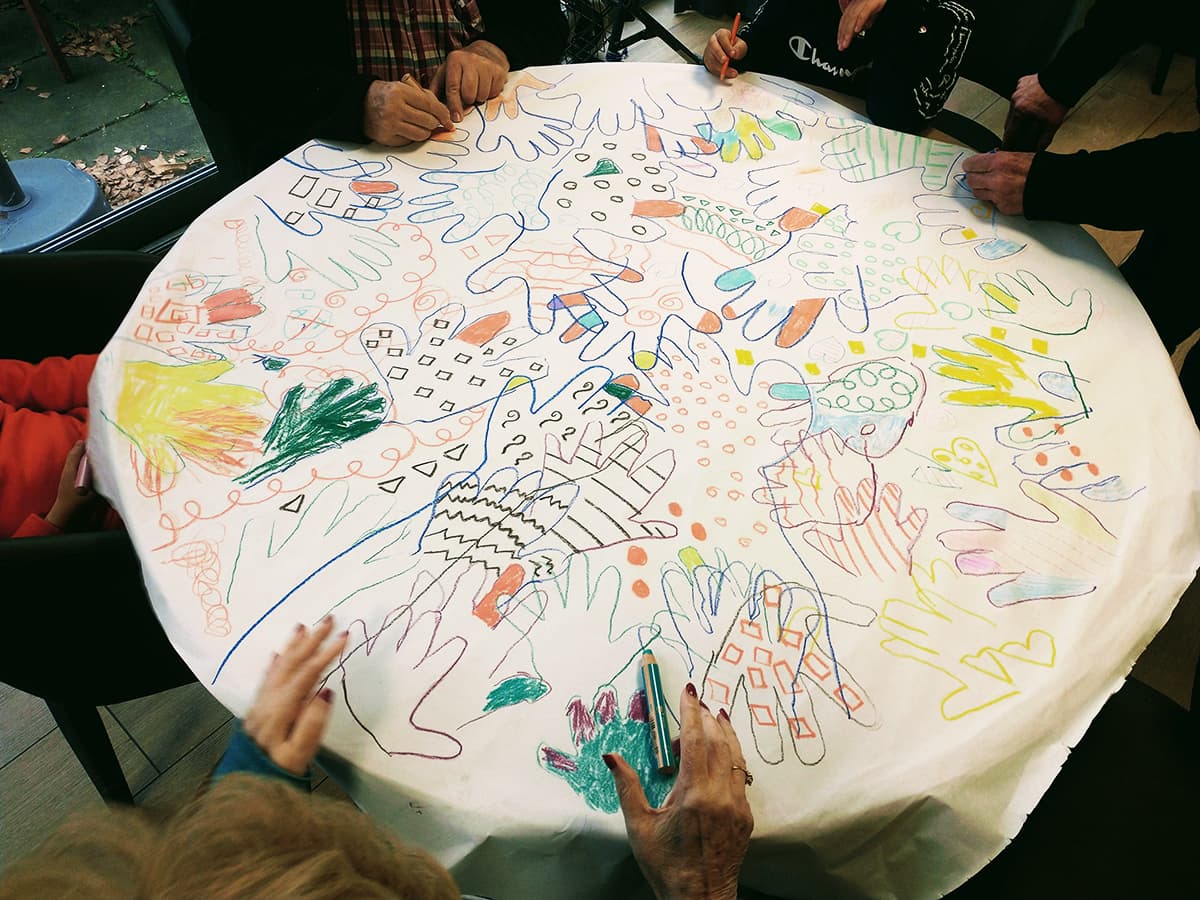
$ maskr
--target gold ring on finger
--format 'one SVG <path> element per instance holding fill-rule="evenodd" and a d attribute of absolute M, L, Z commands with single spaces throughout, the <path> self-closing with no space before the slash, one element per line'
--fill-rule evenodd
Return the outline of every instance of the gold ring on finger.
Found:
<path fill-rule="evenodd" d="M 737 765 L 732 765 L 732 771 L 741 771 L 744 776 L 744 782 L 747 787 L 751 786 L 753 784 L 754 778 L 751 772 L 743 766 Z"/>

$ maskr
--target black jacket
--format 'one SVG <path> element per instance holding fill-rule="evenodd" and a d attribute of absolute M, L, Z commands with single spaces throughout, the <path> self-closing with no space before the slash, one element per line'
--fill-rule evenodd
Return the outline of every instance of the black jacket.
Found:
<path fill-rule="evenodd" d="M 252 175 L 309 139 L 320 138 L 365 142 L 362 118 L 366 91 L 375 77 L 358 73 L 345 0 L 314 0 L 301 4 L 279 0 L 204 0 L 194 5 L 187 59 L 191 93 L 224 121 L 235 146 L 242 177 Z M 566 46 L 567 26 L 558 0 L 478 0 L 486 39 L 503 49 L 513 69 L 558 63 Z"/>
<path fill-rule="evenodd" d="M 962 4 L 948 0 L 889 0 L 871 28 L 853 41 L 845 51 L 838 51 L 836 37 L 842 13 L 837 0 L 764 0 L 739 34 L 747 43 L 747 55 L 732 65 L 740 70 L 777 75 L 861 96 L 867 100 L 867 113 L 877 125 L 904 131 L 921 130 L 941 109 L 955 84 L 972 29 L 973 13 Z"/>
<path fill-rule="evenodd" d="M 1200 197 L 1200 130 L 1139 139 L 1109 150 L 1081 151 L 1072 154 L 1036 153 L 1023 194 L 1025 217 L 1122 230 L 1146 229 L 1142 239 L 1122 271 L 1145 306 L 1169 349 L 1200 326 L 1200 307 L 1187 287 L 1196 247 L 1191 233 Z M 1132 3 L 1125 0 L 1098 0 L 1086 19 L 1084 27 L 1069 38 L 1052 61 L 1039 72 L 1039 83 L 1054 99 L 1072 107 L 1124 53 L 1144 43 L 1166 39 L 1175 46 L 1194 53 L 1200 36 L 1200 14 L 1195 0 L 1166 0 L 1156 3 Z M 1159 33 L 1163 28 L 1171 30 L 1167 39 Z M 1200 66 L 1196 86 L 1200 90 Z"/>

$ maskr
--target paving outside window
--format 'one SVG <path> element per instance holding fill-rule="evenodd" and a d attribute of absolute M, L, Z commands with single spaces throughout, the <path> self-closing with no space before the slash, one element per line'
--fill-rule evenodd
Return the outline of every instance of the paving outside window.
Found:
<path fill-rule="evenodd" d="M 0 150 L 9 161 L 43 156 L 65 159 L 90 172 L 100 183 L 111 206 L 117 207 L 149 192 L 210 159 L 209 151 L 148 0 L 42 0 L 49 24 L 75 78 L 65 83 L 38 37 L 34 24 L 21 0 L 0 0 Z"/>

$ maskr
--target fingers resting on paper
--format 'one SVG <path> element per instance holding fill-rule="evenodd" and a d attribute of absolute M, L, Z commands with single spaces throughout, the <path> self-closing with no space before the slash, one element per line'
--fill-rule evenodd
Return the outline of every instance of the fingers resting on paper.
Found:
<path fill-rule="evenodd" d="M 718 900 L 736 899 L 738 877 L 755 821 L 747 798 L 744 755 L 736 734 L 724 709 L 714 715 L 700 700 L 691 684 L 680 695 L 680 774 L 673 789 L 661 808 L 650 807 L 636 772 L 617 754 L 606 754 L 604 758 L 613 775 L 633 854 L 658 897 L 702 897 Z"/>
<path fill-rule="evenodd" d="M 286 647 L 272 660 L 254 703 L 243 723 L 245 731 L 276 765 L 296 774 L 305 774 L 318 749 L 332 710 L 333 692 L 327 688 L 315 693 L 316 684 L 345 648 L 348 635 L 344 631 L 332 637 L 334 623 L 330 616 L 311 630 L 299 624 Z"/>

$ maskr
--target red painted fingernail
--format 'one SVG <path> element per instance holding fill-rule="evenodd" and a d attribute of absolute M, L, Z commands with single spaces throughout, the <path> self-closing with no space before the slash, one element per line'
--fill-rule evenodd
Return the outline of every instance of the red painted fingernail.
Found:
<path fill-rule="evenodd" d="M 302 622 L 296 625 L 295 631 L 297 634 L 301 633 L 306 629 Z"/>
<path fill-rule="evenodd" d="M 719 717 L 727 721 L 730 721 L 729 716 L 725 709 L 723 707 L 719 712 Z"/>
<path fill-rule="evenodd" d="M 319 696 L 321 700 L 327 703 L 332 703 L 334 695 L 331 688 L 326 687 L 319 692 Z"/>
<path fill-rule="evenodd" d="M 711 713 L 711 711 L 707 705 L 703 700 L 700 700 L 700 706 L 707 712 Z"/>
<path fill-rule="evenodd" d="M 697 691 L 693 683 L 688 682 L 686 686 L 686 690 L 689 695 L 693 697 L 697 697 Z"/>
<path fill-rule="evenodd" d="M 611 770 L 615 770 L 616 766 L 616 762 L 613 754 L 609 753 L 602 754 L 602 759 L 606 766 Z"/>
<path fill-rule="evenodd" d="M 339 639 L 349 637 L 349 630 L 347 629 L 342 631 L 338 634 Z"/>

